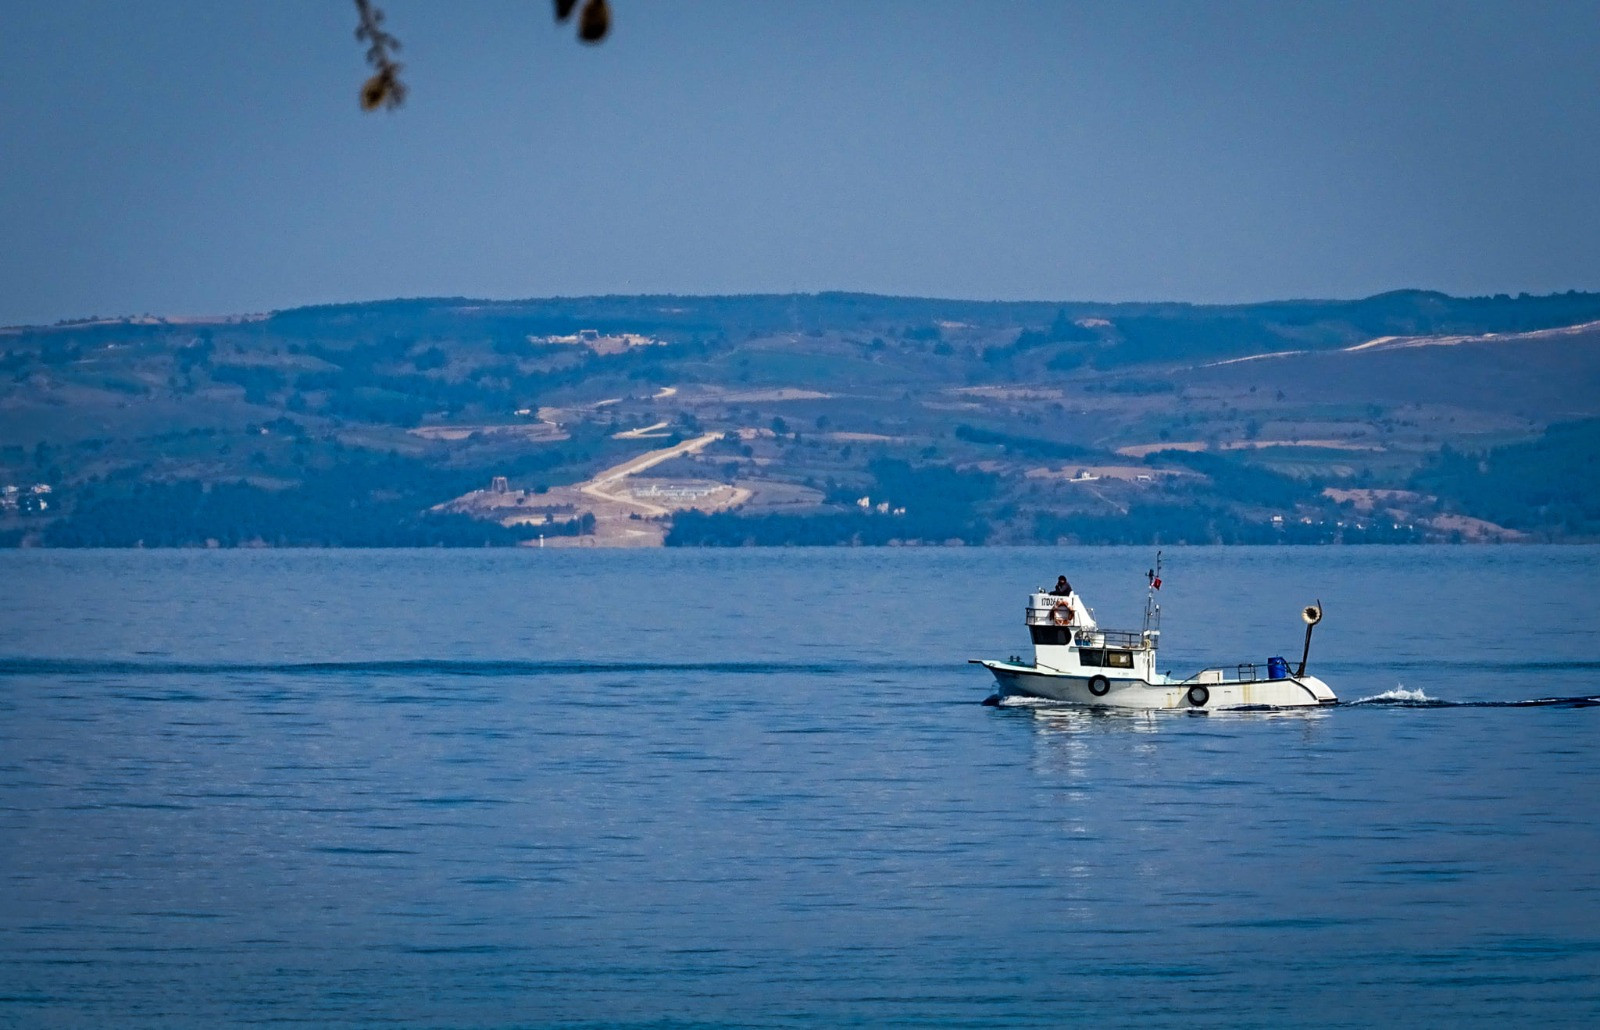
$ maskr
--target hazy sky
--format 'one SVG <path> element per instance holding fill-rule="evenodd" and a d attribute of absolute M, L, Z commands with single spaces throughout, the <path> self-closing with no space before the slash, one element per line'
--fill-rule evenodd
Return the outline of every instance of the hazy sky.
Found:
<path fill-rule="evenodd" d="M 1467 293 L 1600 289 L 1600 2 L 1004 3 L 613 0 L 613 38 L 592 49 L 553 24 L 547 0 L 379 0 L 400 39 L 412 99 L 399 113 L 361 114 L 355 97 L 366 72 L 350 0 L 0 0 L 0 324 L 125 313 L 218 313 L 396 296 L 852 290 L 974 298 L 1231 300 L 1359 295 L 1411 286 Z"/>

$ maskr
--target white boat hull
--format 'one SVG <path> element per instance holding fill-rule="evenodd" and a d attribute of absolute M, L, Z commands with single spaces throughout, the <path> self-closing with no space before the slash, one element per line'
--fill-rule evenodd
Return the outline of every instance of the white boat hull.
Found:
<path fill-rule="evenodd" d="M 1280 679 L 1150 682 L 1142 678 L 1078 675 L 1059 672 L 1036 666 L 989 660 L 975 660 L 995 675 L 1001 696 L 1022 696 L 1102 708 L 1219 710 L 1243 708 L 1285 708 L 1338 704 L 1338 699 L 1326 683 L 1313 676 L 1290 676 Z"/>

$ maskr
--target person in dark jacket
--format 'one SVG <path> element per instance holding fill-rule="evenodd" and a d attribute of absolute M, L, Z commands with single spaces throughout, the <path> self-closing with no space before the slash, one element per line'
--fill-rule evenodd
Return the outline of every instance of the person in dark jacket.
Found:
<path fill-rule="evenodd" d="M 1080 631 L 1095 631 L 1098 626 L 1093 614 L 1082 600 L 1081 595 L 1075 594 L 1070 584 L 1062 575 L 1058 580 L 1055 588 L 1050 591 L 1050 595 L 1065 599 L 1056 603 L 1055 610 L 1061 609 L 1064 605 L 1071 614 L 1057 620 L 1059 624 L 1070 624 Z"/>

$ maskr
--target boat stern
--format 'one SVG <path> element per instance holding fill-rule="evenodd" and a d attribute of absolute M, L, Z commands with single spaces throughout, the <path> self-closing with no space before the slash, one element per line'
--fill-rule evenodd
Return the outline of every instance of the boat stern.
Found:
<path fill-rule="evenodd" d="M 1318 677 L 1308 675 L 1292 677 L 1295 681 L 1312 693 L 1319 704 L 1327 705 L 1338 704 L 1339 700 L 1329 685 Z"/>

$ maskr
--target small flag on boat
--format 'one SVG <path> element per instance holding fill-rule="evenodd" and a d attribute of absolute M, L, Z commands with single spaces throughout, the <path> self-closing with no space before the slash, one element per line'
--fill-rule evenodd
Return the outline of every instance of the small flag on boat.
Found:
<path fill-rule="evenodd" d="M 1157 590 L 1161 588 L 1162 581 L 1154 569 L 1147 570 L 1147 579 L 1149 580 L 1151 588 Z"/>

